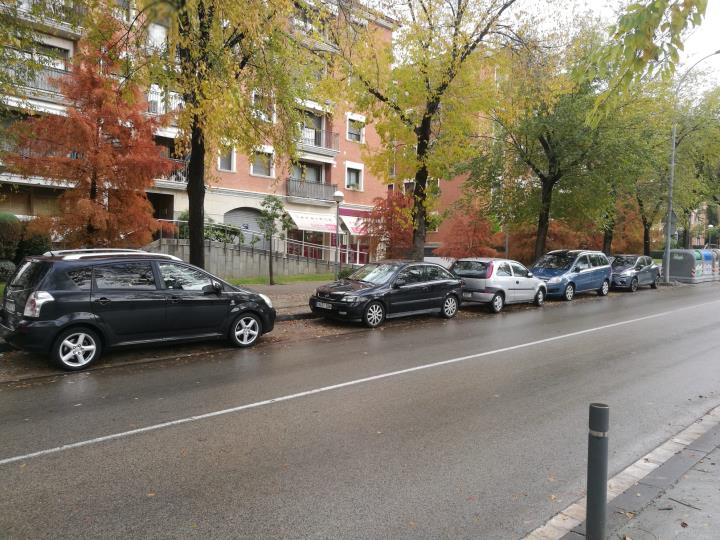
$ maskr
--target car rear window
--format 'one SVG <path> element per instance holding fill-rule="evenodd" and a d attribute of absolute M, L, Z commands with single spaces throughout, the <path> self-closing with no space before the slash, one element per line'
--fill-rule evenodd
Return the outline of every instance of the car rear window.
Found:
<path fill-rule="evenodd" d="M 92 267 L 77 267 L 75 268 L 65 268 L 57 269 L 48 277 L 48 288 L 51 290 L 65 291 L 82 290 L 90 290 L 92 281 Z"/>
<path fill-rule="evenodd" d="M 489 263 L 477 261 L 465 261 L 461 260 L 456 262 L 452 269 L 453 273 L 462 277 L 486 279 L 487 273 Z"/>
<path fill-rule="evenodd" d="M 30 260 L 21 264 L 8 286 L 9 289 L 18 289 L 22 290 L 29 289 L 33 289 L 38 286 L 50 268 L 50 264 L 44 261 Z"/>

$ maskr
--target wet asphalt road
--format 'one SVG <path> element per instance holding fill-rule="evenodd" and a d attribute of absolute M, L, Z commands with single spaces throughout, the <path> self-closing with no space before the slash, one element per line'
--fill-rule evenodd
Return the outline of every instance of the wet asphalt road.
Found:
<path fill-rule="evenodd" d="M 492 317 L 447 321 L 426 317 L 368 332 L 170 362 L 134 365 L 0 386 L 0 460 L 125 431 L 479 353 L 486 355 L 305 395 L 204 419 L 0 465 L 0 538 L 260 538 L 519 538 L 583 494 L 587 404 L 599 400 L 611 405 L 611 474 L 620 470 L 720 403 L 720 283 L 554 303 L 542 309 L 518 309 Z M 605 329 L 597 327 L 652 316 Z M 541 340 L 587 330 L 593 330 L 548 341 Z"/>

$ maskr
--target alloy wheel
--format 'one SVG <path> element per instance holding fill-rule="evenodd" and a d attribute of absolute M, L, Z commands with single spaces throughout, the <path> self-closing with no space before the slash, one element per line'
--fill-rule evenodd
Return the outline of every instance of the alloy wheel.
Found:
<path fill-rule="evenodd" d="M 536 295 L 535 301 L 535 305 L 540 306 L 544 304 L 545 296 L 543 289 L 539 289 Z"/>
<path fill-rule="evenodd" d="M 384 310 L 382 306 L 378 303 L 373 303 L 367 308 L 366 315 L 366 319 L 368 326 L 375 327 L 382 323 L 384 316 Z"/>
<path fill-rule="evenodd" d="M 572 284 L 568 284 L 565 289 L 564 294 L 564 296 L 565 300 L 570 301 L 573 299 L 575 291 L 574 287 Z"/>
<path fill-rule="evenodd" d="M 448 296 L 445 300 L 443 306 L 443 315 L 447 318 L 451 318 L 455 316 L 457 312 L 458 308 L 458 304 L 456 298 L 453 296 Z"/>
<path fill-rule="evenodd" d="M 501 294 L 496 294 L 492 300 L 492 305 L 493 311 L 497 313 L 501 311 L 504 305 L 504 300 Z"/>
<path fill-rule="evenodd" d="M 638 288 L 638 280 L 635 278 L 633 278 L 632 282 L 631 280 L 630 288 L 631 292 L 636 292 Z"/>
<path fill-rule="evenodd" d="M 236 339 L 241 345 L 246 346 L 251 344 L 258 338 L 259 332 L 259 326 L 257 320 L 253 317 L 248 315 L 240 318 L 234 328 L 234 332 Z"/>
<path fill-rule="evenodd" d="M 97 345 L 93 337 L 86 333 L 82 332 L 77 332 L 69 335 L 62 341 L 59 347 L 58 355 L 62 363 L 72 368 L 78 368 L 86 365 L 94 359 L 97 349 Z"/>

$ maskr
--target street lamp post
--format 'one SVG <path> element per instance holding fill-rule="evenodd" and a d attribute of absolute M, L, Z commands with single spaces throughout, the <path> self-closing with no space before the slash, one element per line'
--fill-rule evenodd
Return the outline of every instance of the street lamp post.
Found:
<path fill-rule="evenodd" d="M 714 229 L 714 225 L 712 224 L 707 224 L 706 227 L 705 236 L 704 234 L 705 247 L 709 247 L 711 243 L 710 240 L 711 240 L 710 235 L 711 234 L 713 229 Z"/>
<path fill-rule="evenodd" d="M 340 250 L 340 222 L 339 211 L 340 205 L 344 199 L 344 193 L 337 189 L 333 195 L 333 198 L 336 203 L 336 232 L 335 269 L 335 279 L 339 280 L 340 260 L 339 254 Z"/>
<path fill-rule="evenodd" d="M 680 88 L 691 71 L 701 62 L 713 56 L 720 54 L 720 49 L 707 55 L 696 62 L 688 69 L 679 80 L 675 88 L 673 96 L 673 117 L 671 135 L 671 158 L 669 179 L 668 200 L 668 207 L 666 221 L 665 247 L 663 261 L 663 267 L 664 281 L 666 284 L 670 282 L 670 256 L 671 234 L 671 228 L 674 180 L 675 170 L 677 119 L 676 110 L 678 94 Z"/>

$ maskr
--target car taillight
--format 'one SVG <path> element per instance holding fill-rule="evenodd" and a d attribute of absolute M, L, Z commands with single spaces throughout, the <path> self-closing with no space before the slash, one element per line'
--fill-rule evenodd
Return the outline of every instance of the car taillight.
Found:
<path fill-rule="evenodd" d="M 492 277 L 494 266 L 493 262 L 489 262 L 487 266 L 486 275 L 486 279 L 488 279 Z"/>
<path fill-rule="evenodd" d="M 31 294 L 26 302 L 23 314 L 26 317 L 37 318 L 39 317 L 42 306 L 46 303 L 54 301 L 53 297 L 50 293 L 43 291 L 36 291 Z"/>

